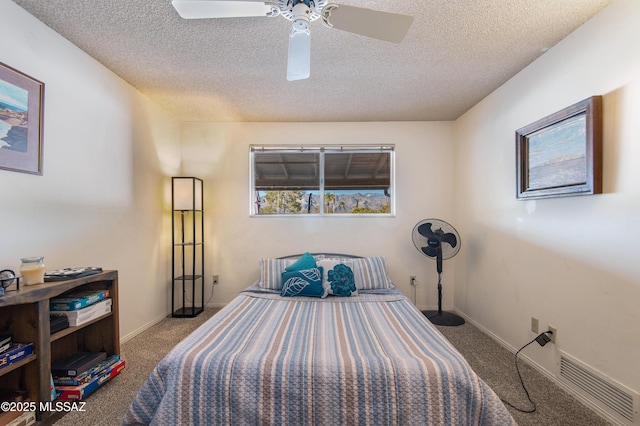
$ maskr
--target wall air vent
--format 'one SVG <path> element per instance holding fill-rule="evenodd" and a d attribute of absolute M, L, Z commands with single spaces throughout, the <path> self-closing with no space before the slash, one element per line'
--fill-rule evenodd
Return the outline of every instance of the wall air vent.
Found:
<path fill-rule="evenodd" d="M 621 424 L 626 425 L 640 425 L 640 416 L 638 412 L 638 404 L 640 397 L 637 393 L 605 377 L 599 372 L 565 353 L 560 352 L 560 377 L 563 381 L 606 413 Z"/>

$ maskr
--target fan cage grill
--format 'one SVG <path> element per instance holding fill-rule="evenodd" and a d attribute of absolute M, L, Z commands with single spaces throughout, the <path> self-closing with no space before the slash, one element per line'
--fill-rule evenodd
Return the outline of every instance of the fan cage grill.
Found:
<path fill-rule="evenodd" d="M 422 247 L 426 247 L 428 243 L 428 238 L 419 233 L 418 229 L 422 224 L 431 223 L 431 229 L 434 231 L 438 229 L 441 229 L 443 233 L 451 233 L 455 235 L 457 242 L 456 247 L 453 247 L 448 244 L 442 244 L 442 259 L 447 260 L 455 256 L 459 252 L 461 245 L 461 239 L 459 234 L 455 228 L 452 225 L 441 219 L 425 219 L 416 224 L 412 232 L 412 239 L 417 250 L 422 254 L 428 257 L 433 258 L 422 251 Z"/>

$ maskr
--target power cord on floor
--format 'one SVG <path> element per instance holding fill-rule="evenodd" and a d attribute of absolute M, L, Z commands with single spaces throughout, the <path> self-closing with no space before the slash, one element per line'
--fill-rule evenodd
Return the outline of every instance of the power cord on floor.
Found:
<path fill-rule="evenodd" d="M 516 410 L 523 413 L 531 413 L 535 412 L 537 407 L 535 403 L 532 399 L 525 385 L 519 368 L 518 361 L 518 354 L 523 350 L 534 342 L 538 342 L 542 347 L 551 340 L 546 334 L 554 334 L 550 331 L 545 331 L 537 336 L 532 340 L 520 348 L 515 354 L 515 363 L 516 369 L 520 382 L 525 393 L 532 407 L 528 409 L 524 409 L 517 407 L 509 402 L 501 398 L 501 400 L 503 403 Z"/>

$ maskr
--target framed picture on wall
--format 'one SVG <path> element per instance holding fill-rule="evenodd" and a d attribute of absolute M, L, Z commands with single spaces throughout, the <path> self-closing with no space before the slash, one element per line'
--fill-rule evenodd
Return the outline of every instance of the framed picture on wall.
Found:
<path fill-rule="evenodd" d="M 44 83 L 34 79 L 0 62 L 0 169 L 42 175 L 43 151 L 43 119 Z"/>
<path fill-rule="evenodd" d="M 516 137 L 517 199 L 531 199 L 581 195 L 598 194 L 602 192 L 602 96 L 593 96 L 517 130 Z"/>

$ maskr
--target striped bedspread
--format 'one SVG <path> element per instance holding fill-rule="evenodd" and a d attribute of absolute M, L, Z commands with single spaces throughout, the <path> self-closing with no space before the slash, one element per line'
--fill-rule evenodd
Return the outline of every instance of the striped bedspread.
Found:
<path fill-rule="evenodd" d="M 362 292 L 359 296 L 348 298 L 285 298 L 263 291 L 245 291 L 173 349 L 156 367 L 132 403 L 121 424 L 190 425 L 455 425 L 508 425 L 516 424 L 498 397 L 472 370 L 465 360 L 424 317 L 402 293 L 393 289 L 385 291 Z"/>

